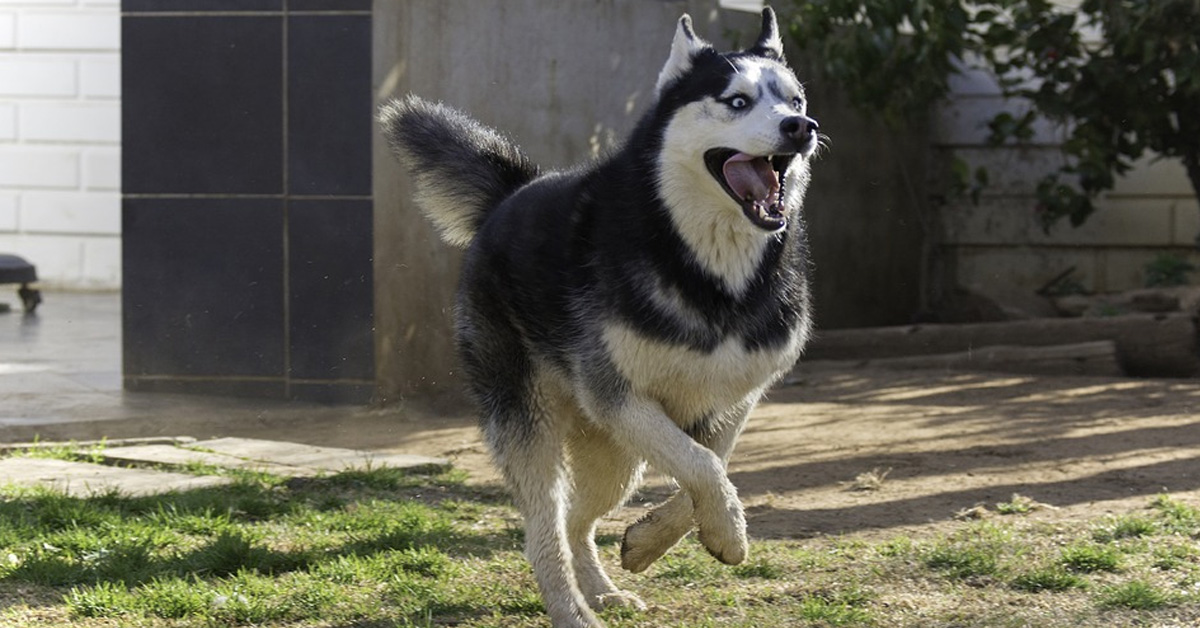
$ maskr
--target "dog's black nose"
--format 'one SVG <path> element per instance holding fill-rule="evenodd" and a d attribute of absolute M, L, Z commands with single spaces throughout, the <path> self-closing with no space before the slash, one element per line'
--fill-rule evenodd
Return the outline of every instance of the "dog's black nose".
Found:
<path fill-rule="evenodd" d="M 781 123 L 780 128 L 783 135 L 788 138 L 795 140 L 806 140 L 809 135 L 814 134 L 819 130 L 819 124 L 815 119 L 805 116 L 791 116 L 784 119 Z"/>

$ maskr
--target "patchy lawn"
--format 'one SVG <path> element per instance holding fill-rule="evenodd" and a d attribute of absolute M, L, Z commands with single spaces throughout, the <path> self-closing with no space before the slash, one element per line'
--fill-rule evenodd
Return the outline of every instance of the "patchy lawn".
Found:
<path fill-rule="evenodd" d="M 80 500 L 41 490 L 0 489 L 0 626 L 95 626 L 420 626 L 519 627 L 548 625 L 521 547 L 521 521 L 502 490 L 466 483 L 463 471 L 419 476 L 378 468 L 315 479 L 287 480 L 262 474 L 234 474 L 234 485 L 156 497 L 128 498 L 112 494 Z M 1195 626 L 1200 619 L 1200 506 L 1163 494 L 1130 511 L 1084 521 L 1030 516 L 1040 504 L 1019 496 L 927 531 L 753 541 L 751 559 L 736 568 L 720 565 L 690 538 L 641 576 L 618 570 L 619 526 L 601 537 L 604 554 L 619 585 L 639 593 L 651 607 L 646 612 L 612 611 L 603 614 L 611 626 L 730 627 L 820 626 L 939 627 L 1038 627 Z"/>

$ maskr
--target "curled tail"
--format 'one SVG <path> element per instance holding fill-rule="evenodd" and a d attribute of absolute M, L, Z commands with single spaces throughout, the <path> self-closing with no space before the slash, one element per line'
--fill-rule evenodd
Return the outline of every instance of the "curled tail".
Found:
<path fill-rule="evenodd" d="M 379 117 L 383 131 L 392 151 L 415 178 L 417 204 L 449 244 L 464 247 L 470 243 L 491 209 L 516 190 L 537 176 L 538 169 L 519 148 L 498 132 L 481 124 L 460 111 L 410 95 L 387 103 L 380 108 Z"/>

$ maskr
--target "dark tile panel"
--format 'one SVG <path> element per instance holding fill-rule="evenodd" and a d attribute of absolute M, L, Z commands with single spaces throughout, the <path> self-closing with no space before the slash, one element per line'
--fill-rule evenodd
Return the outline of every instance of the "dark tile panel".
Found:
<path fill-rule="evenodd" d="M 288 209 L 289 262 L 290 377 L 298 379 L 370 379 L 374 378 L 372 227 L 372 202 L 368 200 L 291 200 Z"/>
<path fill-rule="evenodd" d="M 372 8 L 372 0 L 288 0 L 288 9 L 291 11 L 370 11 Z"/>
<path fill-rule="evenodd" d="M 373 114 L 371 79 L 371 16 L 306 15 L 290 17 L 288 31 L 288 193 L 304 195 L 371 195 L 371 154 Z"/>
<path fill-rule="evenodd" d="M 374 401 L 375 388 L 373 383 L 297 383 L 293 382 L 289 386 L 288 398 L 295 401 L 299 401 L 330 404 L 368 405 Z"/>
<path fill-rule="evenodd" d="M 127 376 L 124 380 L 125 391 L 144 393 L 190 394 L 229 397 L 287 400 L 287 387 L 284 379 L 270 380 L 246 380 L 214 378 L 210 379 L 143 378 Z"/>
<path fill-rule="evenodd" d="M 121 12 L 154 12 L 158 13 L 173 12 L 236 12 L 259 11 L 279 11 L 283 9 L 284 0 L 123 0 L 121 4 Z"/>
<path fill-rule="evenodd" d="M 283 90 L 282 17 L 177 17 L 123 17 L 122 22 L 122 153 L 123 191 L 127 194 L 180 193 L 237 194 L 282 194 L 283 128 Z"/>
<path fill-rule="evenodd" d="M 125 199 L 123 207 L 123 338 L 125 375 L 284 376 L 283 200 L 243 199 Z"/>

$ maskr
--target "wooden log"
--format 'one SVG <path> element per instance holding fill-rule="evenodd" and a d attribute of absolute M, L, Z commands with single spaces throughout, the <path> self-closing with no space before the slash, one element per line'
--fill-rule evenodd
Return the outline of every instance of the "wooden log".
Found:
<path fill-rule="evenodd" d="M 831 367 L 842 368 L 876 368 L 902 370 L 923 369 L 1002 372 L 1041 375 L 1079 375 L 1120 376 L 1124 374 L 1117 360 L 1115 343 L 1111 339 L 1073 344 L 1038 347 L 1016 346 L 990 346 L 964 352 L 855 360 L 804 360 L 799 363 L 798 370 L 818 370 Z"/>
<path fill-rule="evenodd" d="M 807 349 L 803 359 L 822 360 L 859 360 L 967 352 L 981 347 L 998 346 L 1045 346 L 1109 340 L 1115 344 L 1117 361 L 1126 373 L 1137 376 L 1192 377 L 1200 373 L 1200 343 L 1197 332 L 1197 321 L 1192 315 L 1182 314 L 1131 315 L 1103 318 L 1057 319 L 1052 318 L 977 324 L 927 325 L 836 330 L 819 330 Z"/>

